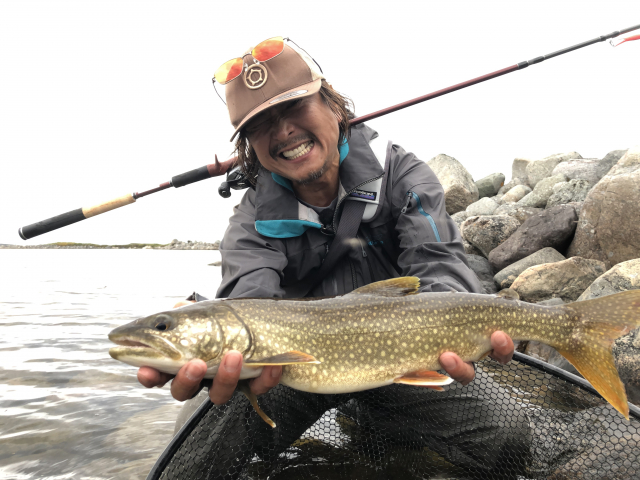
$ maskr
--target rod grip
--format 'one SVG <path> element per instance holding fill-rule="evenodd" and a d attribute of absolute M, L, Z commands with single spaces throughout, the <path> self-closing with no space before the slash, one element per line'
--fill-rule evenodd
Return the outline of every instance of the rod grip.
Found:
<path fill-rule="evenodd" d="M 173 177 L 170 182 L 173 187 L 177 188 L 196 182 L 206 179 L 210 178 L 211 176 L 207 167 L 207 165 Z"/>
<path fill-rule="evenodd" d="M 81 208 L 23 227 L 19 229 L 19 234 L 22 239 L 26 240 L 45 233 L 67 226 L 85 219 L 135 202 L 136 201 L 132 194 L 127 194 L 120 197 L 89 207 Z"/>

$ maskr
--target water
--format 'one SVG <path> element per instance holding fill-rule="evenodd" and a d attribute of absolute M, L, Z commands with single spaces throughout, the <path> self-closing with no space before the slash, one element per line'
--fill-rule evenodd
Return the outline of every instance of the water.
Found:
<path fill-rule="evenodd" d="M 221 258 L 218 251 L 86 250 L 0 250 L 0 479 L 143 479 L 172 436 L 174 423 L 181 404 L 171 397 L 168 385 L 162 389 L 146 389 L 136 381 L 136 369 L 111 359 L 107 334 L 111 329 L 145 315 L 168 309 L 195 290 L 212 299 L 220 281 L 220 267 L 206 265 Z"/>

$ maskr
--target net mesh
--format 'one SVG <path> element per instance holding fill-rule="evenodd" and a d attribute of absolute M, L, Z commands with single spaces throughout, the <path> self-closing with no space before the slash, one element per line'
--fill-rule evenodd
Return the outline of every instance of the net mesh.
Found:
<path fill-rule="evenodd" d="M 575 376 L 551 374 L 545 364 L 519 357 L 504 367 L 489 359 L 479 363 L 475 380 L 465 387 L 454 383 L 443 392 L 403 385 L 395 385 L 352 394 L 322 395 L 300 392 L 280 385 L 258 399 L 261 407 L 278 424 L 274 430 L 261 420 L 239 392 L 225 405 L 203 404 L 172 442 L 149 475 L 149 479 L 391 479 L 624 479 L 640 479 L 640 424 L 637 408 L 632 407 L 631 421 L 627 420 Z"/>

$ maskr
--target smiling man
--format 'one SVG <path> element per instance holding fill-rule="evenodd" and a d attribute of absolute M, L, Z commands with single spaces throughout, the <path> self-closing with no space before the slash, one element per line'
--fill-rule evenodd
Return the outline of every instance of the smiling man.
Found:
<path fill-rule="evenodd" d="M 217 298 L 258 297 L 297 298 L 341 295 L 372 282 L 410 274 L 421 278 L 421 292 L 451 291 L 484 293 L 476 275 L 469 269 L 458 229 L 445 210 L 444 190 L 432 170 L 421 160 L 376 133 L 366 125 L 349 128 L 350 102 L 328 84 L 316 62 L 294 44 L 280 38 L 266 40 L 243 56 L 225 63 L 217 72 L 213 82 L 226 85 L 226 99 L 241 167 L 253 184 L 236 207 L 220 247 L 223 277 Z M 443 449 L 452 452 L 468 467 L 488 471 L 503 468 L 499 465 L 507 450 L 519 447 L 527 431 L 524 418 L 514 420 L 515 428 L 505 432 L 498 424 L 500 402 L 508 402 L 508 394 L 497 386 L 495 399 L 474 398 L 463 386 L 474 380 L 475 368 L 450 351 L 440 355 L 441 366 L 459 383 L 460 397 L 451 398 L 421 421 L 420 430 L 437 432 L 436 423 L 460 402 L 465 402 L 469 417 L 465 427 L 456 421 L 461 434 Z M 299 395 L 304 406 L 276 417 L 295 426 L 292 438 L 278 439 L 285 447 L 338 401 L 337 396 L 290 391 L 290 395 Z M 219 406 L 232 398 L 242 367 L 242 353 L 233 351 L 226 353 L 208 395 Z M 204 362 L 194 361 L 184 366 L 172 382 L 171 392 L 177 400 L 187 400 L 197 392 L 206 368 Z M 252 392 L 263 395 L 260 401 L 268 404 L 281 375 L 281 367 L 265 367 L 261 376 L 251 381 Z M 493 357 L 504 363 L 513 356 L 513 341 L 501 331 L 492 336 Z M 170 377 L 143 366 L 138 375 L 140 382 L 149 387 L 166 383 Z M 481 447 L 472 438 L 481 418 L 496 439 Z M 377 412 L 383 418 L 388 412 L 380 407 L 392 387 L 379 388 Z M 422 410 L 420 405 L 406 407 L 409 418 Z M 424 395 L 439 395 L 432 390 L 424 389 Z M 247 401 L 236 396 L 231 403 Z"/>

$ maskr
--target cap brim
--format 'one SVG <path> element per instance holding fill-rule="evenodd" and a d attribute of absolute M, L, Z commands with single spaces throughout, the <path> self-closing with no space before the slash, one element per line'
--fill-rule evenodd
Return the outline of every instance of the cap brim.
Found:
<path fill-rule="evenodd" d="M 250 119 L 271 107 L 302 98 L 315 94 L 320 90 L 322 79 L 318 79 L 309 83 L 300 85 L 279 94 L 267 100 L 251 111 L 246 115 L 235 130 L 230 140 L 232 143 L 240 131 Z"/>

